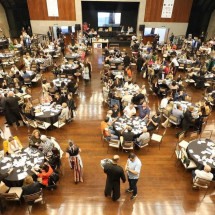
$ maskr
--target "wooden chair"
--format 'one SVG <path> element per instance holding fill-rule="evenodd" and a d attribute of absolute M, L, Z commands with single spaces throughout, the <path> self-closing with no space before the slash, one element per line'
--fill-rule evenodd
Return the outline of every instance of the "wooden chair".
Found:
<path fill-rule="evenodd" d="M 120 145 L 120 140 L 112 139 L 108 142 L 108 146 L 107 153 L 108 153 L 110 147 L 115 148 L 117 148 L 119 151 Z"/>
<path fill-rule="evenodd" d="M 166 133 L 166 130 L 168 129 L 165 129 L 162 135 L 161 135 L 154 133 L 153 133 L 151 137 L 151 141 L 149 142 L 153 141 L 158 143 L 159 149 L 160 151 L 160 146 L 162 142 L 163 138 Z"/>
<path fill-rule="evenodd" d="M 170 114 L 169 118 L 169 122 L 177 127 L 178 126 L 180 125 L 180 122 L 177 117 L 171 114 Z"/>
<path fill-rule="evenodd" d="M 22 188 L 20 187 L 11 187 L 8 193 L 1 193 L 0 196 L 2 197 L 7 201 L 18 201 L 21 205 L 21 200 Z"/>
<path fill-rule="evenodd" d="M 180 152 L 181 154 L 180 159 L 185 169 L 185 170 L 190 169 L 195 169 L 197 167 L 193 160 L 189 159 L 186 151 L 184 148 L 181 148 Z"/>
<path fill-rule="evenodd" d="M 62 127 L 66 124 L 62 119 L 58 118 L 58 119 L 59 120 L 52 125 L 58 128 L 61 128 Z"/>
<path fill-rule="evenodd" d="M 8 153 L 8 140 L 4 140 L 3 143 L 3 147 L 4 153 Z M 13 140 L 16 140 L 19 145 L 22 146 L 22 144 L 18 137 L 16 136 L 12 137 L 15 139 Z"/>
<path fill-rule="evenodd" d="M 201 189 L 205 189 L 205 192 L 203 197 L 201 201 L 205 198 L 206 195 L 209 188 L 210 188 L 211 182 L 211 181 L 197 177 L 193 180 L 193 188 L 197 188 L 196 187 Z"/>
<path fill-rule="evenodd" d="M 36 120 L 35 121 L 37 125 L 37 129 L 38 128 L 45 130 L 47 133 L 47 130 L 51 125 L 52 124 L 47 122 Z"/>
<path fill-rule="evenodd" d="M 43 205 L 44 203 L 44 201 L 42 189 L 38 192 L 33 194 L 27 195 L 23 195 L 24 200 L 27 204 L 29 213 L 31 213 L 30 206 L 31 206 L 36 203 L 41 202 Z"/>
<path fill-rule="evenodd" d="M 129 151 L 133 151 L 134 149 L 134 142 L 132 141 L 125 141 L 122 145 L 122 150 Z"/>

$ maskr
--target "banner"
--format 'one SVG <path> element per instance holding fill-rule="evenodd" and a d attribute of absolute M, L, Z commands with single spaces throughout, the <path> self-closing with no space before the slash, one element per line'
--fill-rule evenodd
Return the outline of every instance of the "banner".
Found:
<path fill-rule="evenodd" d="M 161 18 L 172 18 L 172 14 L 174 5 L 174 1 L 176 0 L 164 0 L 163 3 L 162 11 L 161 16 Z"/>
<path fill-rule="evenodd" d="M 58 7 L 58 0 L 46 0 L 47 6 L 48 16 L 51 17 L 57 17 L 59 16 Z"/>

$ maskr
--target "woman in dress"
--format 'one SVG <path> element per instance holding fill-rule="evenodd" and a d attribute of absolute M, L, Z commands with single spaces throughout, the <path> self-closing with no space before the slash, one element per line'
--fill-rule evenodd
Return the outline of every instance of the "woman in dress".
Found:
<path fill-rule="evenodd" d="M 89 68 L 87 63 L 84 63 L 83 77 L 84 81 L 85 79 L 85 85 L 90 79 L 90 73 Z"/>
<path fill-rule="evenodd" d="M 68 159 L 69 157 L 69 162 L 71 169 L 74 169 L 74 179 L 75 183 L 82 182 L 83 182 L 83 165 L 81 157 L 79 153 L 81 152 L 81 151 L 78 146 L 74 144 L 74 142 L 70 140 L 69 142 L 69 146 L 66 152 L 67 154 Z"/>

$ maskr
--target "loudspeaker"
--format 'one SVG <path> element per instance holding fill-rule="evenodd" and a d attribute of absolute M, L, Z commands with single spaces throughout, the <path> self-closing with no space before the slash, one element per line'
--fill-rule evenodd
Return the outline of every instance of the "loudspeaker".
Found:
<path fill-rule="evenodd" d="M 139 31 L 143 31 L 143 33 L 145 29 L 145 25 L 139 25 Z"/>
<path fill-rule="evenodd" d="M 81 30 L 81 25 L 79 24 L 75 24 L 75 30 L 78 30 L 76 31 Z"/>

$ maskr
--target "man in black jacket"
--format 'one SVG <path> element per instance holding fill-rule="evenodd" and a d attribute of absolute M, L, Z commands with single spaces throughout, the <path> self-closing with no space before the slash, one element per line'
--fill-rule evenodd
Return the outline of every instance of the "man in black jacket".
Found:
<path fill-rule="evenodd" d="M 107 175 L 105 190 L 105 195 L 106 197 L 111 196 L 113 201 L 115 201 L 119 199 L 120 197 L 120 178 L 124 184 L 126 180 L 124 172 L 122 167 L 118 165 L 117 164 L 119 160 L 119 156 L 118 155 L 114 155 L 111 162 L 104 165 L 104 171 Z"/>

